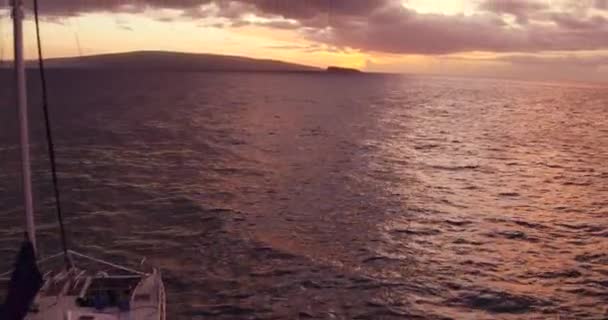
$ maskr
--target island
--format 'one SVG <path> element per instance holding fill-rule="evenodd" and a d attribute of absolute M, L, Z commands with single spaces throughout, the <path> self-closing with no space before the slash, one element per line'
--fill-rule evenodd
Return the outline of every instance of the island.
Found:
<path fill-rule="evenodd" d="M 194 72 L 323 72 L 323 69 L 310 66 L 268 59 L 257 59 L 245 57 L 211 54 L 188 53 L 161 51 L 137 51 L 133 52 L 102 54 L 76 57 L 52 58 L 45 61 L 46 67 L 50 69 L 92 69 L 96 70 L 163 71 Z M 33 68 L 38 67 L 36 61 L 27 61 L 29 67 Z"/>
<path fill-rule="evenodd" d="M 349 74 L 356 73 L 361 73 L 361 71 L 357 69 L 351 68 L 340 67 L 334 66 L 329 66 L 328 68 L 327 66 L 326 72 L 331 73 L 345 73 Z"/>
<path fill-rule="evenodd" d="M 192 53 L 161 51 L 134 51 L 128 52 L 89 55 L 74 57 L 50 58 L 45 60 L 45 66 L 49 69 L 69 69 L 102 70 L 147 71 L 207 72 L 259 72 L 341 74 L 364 74 L 363 71 L 353 68 L 330 66 L 324 69 L 317 67 L 269 59 L 259 59 L 247 57 L 200 53 Z M 6 70 L 12 67 L 12 61 L 0 61 L 0 70 Z M 30 60 L 25 62 L 28 68 L 37 68 L 39 63 L 35 60 Z"/>

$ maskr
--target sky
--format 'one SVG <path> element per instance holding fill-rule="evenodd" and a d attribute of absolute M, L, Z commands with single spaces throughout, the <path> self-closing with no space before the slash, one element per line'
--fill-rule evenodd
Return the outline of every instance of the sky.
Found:
<path fill-rule="evenodd" d="M 51 0 L 41 2 L 43 51 L 47 57 L 57 57 L 140 50 L 158 50 L 236 55 L 281 60 L 323 67 L 330 65 L 359 68 L 367 71 L 517 78 L 548 81 L 581 81 L 608 82 L 608 0 Z M 10 60 L 12 52 L 11 21 L 7 10 L 2 10 L 0 26 L 0 58 Z M 27 56 L 34 57 L 35 53 L 32 14 L 28 11 L 25 29 Z M 0 6 L 7 8 L 8 0 L 0 0 Z"/>

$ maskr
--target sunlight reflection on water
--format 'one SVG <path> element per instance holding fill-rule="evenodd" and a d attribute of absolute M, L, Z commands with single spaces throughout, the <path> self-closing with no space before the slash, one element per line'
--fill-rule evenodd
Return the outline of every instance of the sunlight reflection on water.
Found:
<path fill-rule="evenodd" d="M 171 319 L 296 318 L 425 318 L 528 319 L 560 316 L 582 319 L 602 318 L 608 289 L 608 170 L 608 113 L 606 89 L 523 83 L 508 81 L 421 77 L 278 74 L 218 74 L 172 73 L 146 74 L 54 72 L 50 78 L 61 178 L 72 243 L 85 250 L 125 259 L 144 256 L 165 270 Z M 0 224 L 11 227 L 0 230 L 1 256 L 11 256 L 21 235 L 18 159 L 13 109 L 5 104 L 2 112 L 2 154 Z M 56 245 L 48 171 L 42 143 L 33 146 L 37 206 L 44 249 Z M 34 138 L 41 138 L 39 110 L 33 108 Z M 1 101 L 10 101 L 10 91 L 0 90 Z"/>

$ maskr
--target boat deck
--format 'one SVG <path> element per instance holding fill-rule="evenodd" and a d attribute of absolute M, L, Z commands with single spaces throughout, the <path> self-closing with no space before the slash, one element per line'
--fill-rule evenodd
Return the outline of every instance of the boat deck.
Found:
<path fill-rule="evenodd" d="M 26 319 L 31 320 L 126 320 L 157 320 L 162 319 L 160 311 L 164 309 L 164 291 L 159 275 L 141 276 L 91 277 L 73 270 L 66 273 L 61 273 L 47 279 L 43 287 L 39 293 Z"/>
<path fill-rule="evenodd" d="M 44 282 L 33 303 L 25 319 L 32 320 L 165 320 L 165 296 L 164 287 L 160 273 L 156 269 L 150 274 L 143 273 L 119 266 L 100 260 L 94 260 L 118 269 L 118 273 L 111 275 L 104 271 L 74 268 L 57 272 L 48 272 L 43 276 Z M 4 302 L 4 296 L 8 290 L 8 278 L 0 282 L 0 297 Z"/>

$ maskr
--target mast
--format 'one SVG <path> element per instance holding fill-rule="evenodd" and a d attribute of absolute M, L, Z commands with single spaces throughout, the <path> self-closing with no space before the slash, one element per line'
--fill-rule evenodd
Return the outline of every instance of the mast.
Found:
<path fill-rule="evenodd" d="M 22 180 L 28 239 L 32 243 L 35 253 L 37 248 L 36 245 L 35 226 L 33 208 L 32 186 L 31 177 L 30 151 L 28 119 L 26 76 L 24 58 L 23 33 L 23 5 L 22 0 L 12 0 L 12 14 L 13 20 L 14 42 L 15 84 L 16 82 L 16 101 L 19 112 L 20 134 L 21 155 L 22 169 Z"/>

